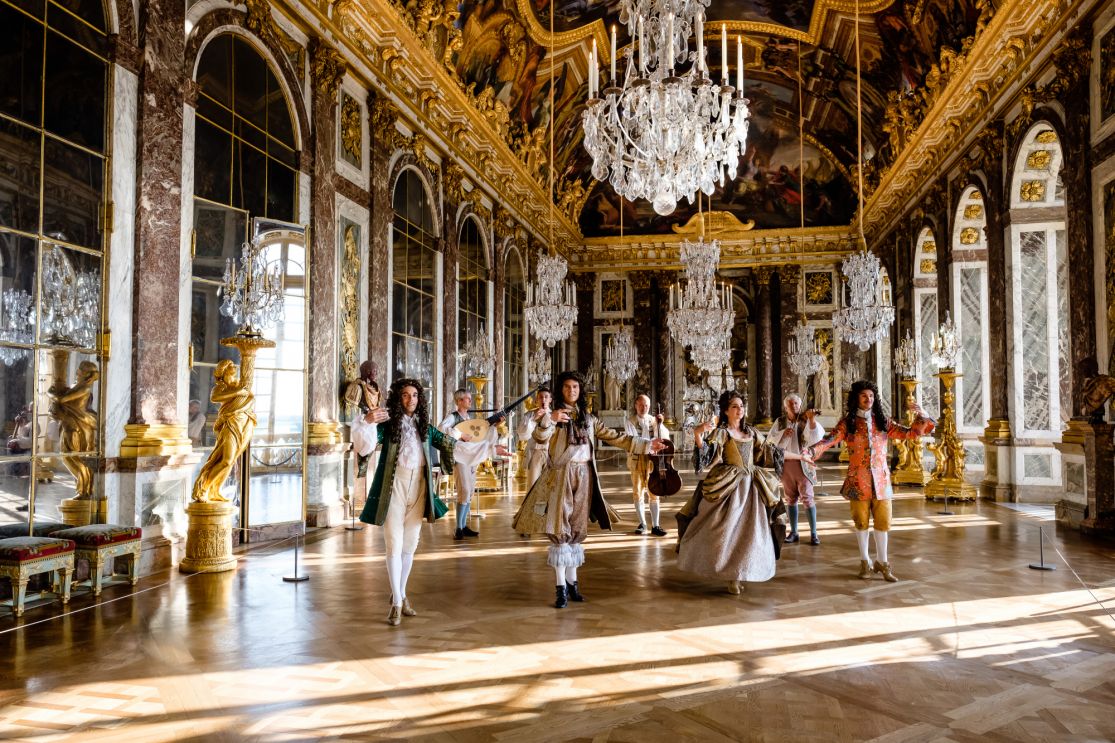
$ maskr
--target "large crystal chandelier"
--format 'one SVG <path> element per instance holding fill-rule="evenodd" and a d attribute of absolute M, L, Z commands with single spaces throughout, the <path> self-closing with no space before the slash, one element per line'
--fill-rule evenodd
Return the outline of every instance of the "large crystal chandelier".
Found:
<path fill-rule="evenodd" d="M 623 327 L 619 332 L 612 335 L 609 340 L 606 350 L 605 371 L 620 384 L 624 384 L 633 377 L 638 368 L 638 357 L 633 338 L 631 327 Z"/>
<path fill-rule="evenodd" d="M 95 344 L 100 303 L 99 276 L 95 273 L 76 270 L 62 248 L 53 244 L 44 244 L 41 299 L 40 336 L 45 342 L 91 349 Z"/>
<path fill-rule="evenodd" d="M 695 362 L 704 370 L 718 370 L 723 364 L 712 365 L 718 359 L 726 359 L 727 354 L 720 347 L 725 348 L 734 323 L 734 316 L 729 287 L 716 285 L 715 274 L 720 255 L 720 244 L 715 240 L 707 242 L 702 238 L 696 242 L 682 241 L 681 258 L 686 274 L 686 283 L 683 289 L 676 292 L 671 288 L 667 324 L 672 336 L 681 344 L 690 348 Z"/>
<path fill-rule="evenodd" d="M 223 298 L 220 308 L 221 313 L 231 318 L 240 326 L 238 332 L 243 335 L 259 336 L 264 328 L 271 326 L 282 317 L 284 308 L 284 280 L 281 266 L 278 260 L 269 264 L 266 260 L 264 248 L 258 237 L 252 241 L 243 243 L 239 270 L 233 259 L 227 259 L 222 283 L 218 289 L 218 294 Z"/>
<path fill-rule="evenodd" d="M 725 368 L 730 366 L 730 352 L 727 336 L 723 336 L 720 342 L 713 344 L 692 349 L 691 356 L 695 365 L 700 369 L 714 376 L 722 373 Z"/>
<path fill-rule="evenodd" d="M 486 377 L 491 371 L 494 365 L 495 358 L 491 343 L 486 333 L 480 332 L 472 335 L 459 355 L 462 359 L 467 377 Z"/>
<path fill-rule="evenodd" d="M 551 372 L 551 362 L 550 357 L 546 350 L 543 346 L 537 346 L 530 356 L 528 363 L 528 379 L 531 386 L 535 387 L 540 385 L 550 378 Z"/>
<path fill-rule="evenodd" d="M 32 307 L 33 299 L 29 293 L 19 289 L 9 288 L 4 291 L 2 303 L 3 311 L 3 322 L 0 326 L 0 340 L 7 342 L 30 345 L 33 341 L 34 311 Z M 0 362 L 8 366 L 27 358 L 28 349 L 0 346 Z"/>
<path fill-rule="evenodd" d="M 880 290 L 880 261 L 873 253 L 863 250 L 843 260 L 842 268 L 845 283 L 848 290 L 848 305 L 833 313 L 833 326 L 844 341 L 855 344 L 862 352 L 887 336 L 890 327 L 894 320 L 894 310 L 887 292 Z"/>
<path fill-rule="evenodd" d="M 616 30 L 612 27 L 610 84 L 601 92 L 595 41 L 589 63 L 589 98 L 583 117 L 585 148 L 593 159 L 592 174 L 597 180 L 608 181 L 617 193 L 629 200 L 646 198 L 660 216 L 672 213 L 682 195 L 692 202 L 698 189 L 711 196 L 716 186 L 735 179 L 747 136 L 749 111 L 744 89 L 742 38 L 737 36 L 736 86 L 729 85 L 727 26 L 721 28 L 722 79 L 718 85 L 709 80 L 704 41 L 704 16 L 709 0 L 621 0 L 620 17 L 633 41 L 625 53 L 627 60 L 622 81 L 617 76 Z M 689 52 L 688 40 L 692 32 L 696 37 L 696 53 Z"/>
<path fill-rule="evenodd" d="M 551 347 L 569 337 L 577 317 L 576 290 L 573 281 L 564 281 L 568 271 L 568 264 L 563 257 L 540 254 L 537 262 L 536 273 L 536 282 L 527 284 L 527 299 L 523 314 L 533 335 Z"/>
<path fill-rule="evenodd" d="M 959 336 L 951 319 L 950 313 L 946 312 L 945 322 L 939 326 L 937 333 L 933 336 L 931 346 L 931 361 L 940 369 L 948 369 L 955 370 L 959 361 L 960 341 Z"/>
<path fill-rule="evenodd" d="M 809 377 L 815 374 L 820 370 L 823 359 L 817 347 L 817 342 L 815 338 L 815 329 L 813 325 L 805 323 L 803 319 L 799 319 L 799 323 L 793 330 L 788 343 L 787 361 L 792 372 L 800 376 Z"/>

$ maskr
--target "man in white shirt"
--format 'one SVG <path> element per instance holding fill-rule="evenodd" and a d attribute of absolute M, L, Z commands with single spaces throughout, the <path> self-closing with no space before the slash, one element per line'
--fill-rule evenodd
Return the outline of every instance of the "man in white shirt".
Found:
<path fill-rule="evenodd" d="M 456 529 L 454 539 L 460 540 L 466 537 L 478 537 L 479 533 L 468 526 L 472 495 L 475 489 L 477 464 L 472 466 L 460 464 L 454 467 L 454 475 L 456 490 Z M 439 424 L 438 428 L 442 433 L 453 436 L 456 425 L 469 418 L 473 398 L 471 393 L 464 389 L 458 389 L 454 393 L 455 410 L 451 411 Z"/>
<path fill-rule="evenodd" d="M 668 533 L 660 527 L 660 505 L 658 496 L 649 492 L 647 485 L 649 476 L 654 466 L 653 458 L 644 453 L 629 452 L 626 457 L 631 480 L 633 500 L 638 517 L 638 525 L 635 532 L 641 536 L 646 530 L 645 507 L 649 499 L 652 522 L 651 533 L 656 536 L 664 536 Z M 635 400 L 634 412 L 625 420 L 625 433 L 629 436 L 650 439 L 660 438 L 669 441 L 669 433 L 662 421 L 662 415 L 652 416 L 649 412 L 651 404 L 650 397 L 641 393 Z"/>
<path fill-rule="evenodd" d="M 189 401 L 188 412 L 188 421 L 187 425 L 188 435 L 194 447 L 201 447 L 205 445 L 204 438 L 206 419 L 200 400 L 194 399 Z"/>
<path fill-rule="evenodd" d="M 788 543 L 799 542 L 798 527 L 799 505 L 806 507 L 811 531 L 811 545 L 819 545 L 821 540 L 817 534 L 816 509 L 814 498 L 814 487 L 817 475 L 815 465 L 809 461 L 787 458 L 783 465 L 782 478 L 791 530 L 784 540 Z M 816 419 L 816 409 L 802 411 L 802 400 L 797 394 L 792 393 L 783 400 L 783 414 L 774 422 L 767 439 L 788 453 L 800 454 L 824 438 L 825 430 Z"/>
<path fill-rule="evenodd" d="M 528 475 L 527 480 L 528 491 L 539 478 L 548 461 L 547 447 L 535 441 L 532 434 L 541 419 L 550 413 L 552 402 L 552 394 L 549 388 L 543 386 L 535 393 L 535 409 L 523 415 L 516 429 L 516 434 L 519 440 L 525 441 L 524 456 L 524 461 Z"/>

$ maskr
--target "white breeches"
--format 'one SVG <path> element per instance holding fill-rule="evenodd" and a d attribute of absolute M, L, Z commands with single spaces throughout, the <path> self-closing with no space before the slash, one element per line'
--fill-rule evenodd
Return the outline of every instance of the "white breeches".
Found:
<path fill-rule="evenodd" d="M 454 470 L 455 485 L 456 491 L 456 503 L 462 505 L 470 502 L 476 485 L 477 475 L 477 468 L 460 463 L 456 463 Z"/>
<path fill-rule="evenodd" d="M 422 521 L 424 515 L 425 495 L 424 468 L 410 469 L 396 466 L 389 505 L 383 529 L 386 555 L 391 556 L 398 556 L 402 554 L 413 554 L 417 549 Z"/>

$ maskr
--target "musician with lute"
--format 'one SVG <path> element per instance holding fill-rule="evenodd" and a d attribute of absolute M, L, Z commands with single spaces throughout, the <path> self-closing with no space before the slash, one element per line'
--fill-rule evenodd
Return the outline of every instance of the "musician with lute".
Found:
<path fill-rule="evenodd" d="M 652 524 L 651 533 L 656 536 L 664 536 L 668 533 L 660 525 L 660 505 L 658 495 L 648 491 L 648 479 L 655 470 L 656 460 L 647 454 L 632 451 L 627 454 L 627 463 L 631 480 L 633 501 L 638 518 L 638 525 L 635 530 L 635 534 L 642 535 L 646 533 L 646 506 L 649 501 Z M 650 415 L 651 400 L 647 394 L 640 394 L 635 401 L 633 413 L 626 418 L 624 426 L 626 435 L 636 437 L 670 440 L 669 432 L 664 424 L 661 412 L 656 415 Z"/>

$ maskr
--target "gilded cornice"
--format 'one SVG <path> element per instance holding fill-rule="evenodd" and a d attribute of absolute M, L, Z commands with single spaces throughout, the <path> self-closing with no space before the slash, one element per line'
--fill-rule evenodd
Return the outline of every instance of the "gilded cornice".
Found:
<path fill-rule="evenodd" d="M 1033 73 L 1033 62 L 1055 42 L 1060 30 L 1085 0 L 1003 0 L 1002 4 L 956 62 L 958 69 L 949 69 L 949 79 L 941 87 L 923 119 L 868 198 L 865 210 L 866 230 L 871 238 L 877 238 L 889 230 L 924 184 L 948 162 L 963 155 L 969 148 L 958 148 L 957 144 L 968 140 L 975 128 L 983 123 L 995 109 L 1011 101 L 1004 99 L 1022 77 Z"/>
<path fill-rule="evenodd" d="M 416 35 L 389 0 L 318 0 L 290 12 L 297 13 L 304 7 L 314 14 L 321 34 L 336 39 L 336 43 L 370 72 L 375 87 L 397 102 L 408 128 L 430 134 L 430 148 L 469 167 L 475 174 L 469 177 L 510 209 L 531 232 L 544 239 L 551 235 L 546 190 L 516 155 L 490 119 L 479 110 L 444 65 Z M 583 240 L 576 225 L 556 210 L 553 229 L 555 247 L 565 252 Z"/>
<path fill-rule="evenodd" d="M 720 233 L 716 236 L 721 245 L 721 269 L 763 266 L 776 267 L 786 265 L 832 263 L 855 251 L 857 238 L 848 227 L 820 227 L 791 230 L 741 230 Z M 681 270 L 680 251 L 681 235 L 637 235 L 621 237 L 592 238 L 570 258 L 570 269 L 575 272 L 613 270 Z"/>

